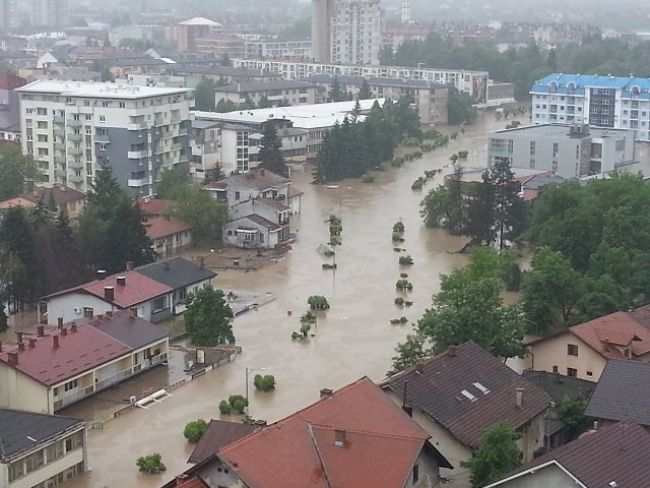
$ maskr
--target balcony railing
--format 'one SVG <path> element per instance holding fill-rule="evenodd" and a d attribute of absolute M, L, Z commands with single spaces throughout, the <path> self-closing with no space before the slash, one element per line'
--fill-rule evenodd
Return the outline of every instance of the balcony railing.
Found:
<path fill-rule="evenodd" d="M 67 119 L 67 125 L 71 127 L 80 127 L 81 125 L 81 121 L 79 120 L 71 119 Z"/>
<path fill-rule="evenodd" d="M 54 115 L 52 121 L 53 119 L 53 123 L 59 124 L 63 124 L 65 120 L 63 116 L 59 115 Z"/>
<path fill-rule="evenodd" d="M 109 143 L 110 141 L 109 136 L 106 134 L 96 134 L 95 137 L 95 142 L 102 143 Z"/>
<path fill-rule="evenodd" d="M 139 150 L 135 151 L 127 151 L 127 158 L 130 159 L 140 159 L 148 157 L 148 151 L 146 150 Z"/>
<path fill-rule="evenodd" d="M 68 181 L 72 182 L 73 183 L 83 183 L 84 179 L 83 175 L 77 175 L 73 173 L 68 176 Z"/>
<path fill-rule="evenodd" d="M 68 140 L 74 142 L 81 142 L 83 138 L 81 134 L 69 134 L 68 136 Z"/>
<path fill-rule="evenodd" d="M 83 169 L 84 167 L 84 163 L 80 161 L 74 160 L 72 160 L 67 162 L 67 164 L 69 168 L 74 169 Z"/>

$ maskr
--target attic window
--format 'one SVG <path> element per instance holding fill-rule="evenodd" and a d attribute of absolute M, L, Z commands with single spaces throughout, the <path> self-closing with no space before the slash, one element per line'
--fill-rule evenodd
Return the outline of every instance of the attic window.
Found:
<path fill-rule="evenodd" d="M 476 401 L 477 399 L 473 394 L 468 391 L 464 389 L 461 391 L 461 395 L 468 399 L 472 402 Z"/>
<path fill-rule="evenodd" d="M 491 392 L 490 391 L 490 390 L 479 382 L 474 382 L 473 385 L 476 388 L 482 393 L 485 395 L 486 395 Z"/>

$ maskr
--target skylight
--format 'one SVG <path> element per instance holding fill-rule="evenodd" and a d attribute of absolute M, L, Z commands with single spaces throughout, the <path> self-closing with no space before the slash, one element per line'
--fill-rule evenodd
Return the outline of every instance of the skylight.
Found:
<path fill-rule="evenodd" d="M 473 385 L 476 388 L 482 393 L 485 395 L 486 395 L 491 392 L 490 391 L 490 390 L 479 382 L 474 382 Z"/>
<path fill-rule="evenodd" d="M 473 394 L 468 391 L 464 389 L 461 392 L 461 394 L 472 402 L 476 401 L 477 399 Z"/>

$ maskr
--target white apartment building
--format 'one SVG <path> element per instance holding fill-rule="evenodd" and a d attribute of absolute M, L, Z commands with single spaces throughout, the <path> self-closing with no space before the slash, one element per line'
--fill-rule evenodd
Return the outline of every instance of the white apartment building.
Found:
<path fill-rule="evenodd" d="M 361 76 L 367 78 L 382 78 L 398 80 L 422 80 L 443 85 L 452 85 L 457 89 L 472 96 L 476 103 L 485 103 L 487 99 L 487 91 L 489 76 L 488 71 L 473 71 L 453 69 L 426 68 L 421 66 L 415 67 L 383 66 L 363 66 L 352 64 L 317 63 L 307 62 L 236 58 L 232 60 L 234 67 L 247 69 L 259 72 L 277 73 L 285 79 L 308 79 L 316 75 L 345 76 Z"/>
<path fill-rule="evenodd" d="M 532 121 L 536 124 L 556 123 L 585 124 L 600 128 L 631 129 L 635 131 L 637 140 L 650 141 L 650 79 L 644 78 L 570 74 L 560 74 L 554 73 L 535 82 L 530 92 L 532 96 Z"/>
<path fill-rule="evenodd" d="M 91 189 L 97 171 L 105 165 L 110 167 L 121 186 L 134 196 L 154 195 L 156 183 L 160 181 L 162 170 L 181 164 L 189 165 L 190 150 L 189 139 L 190 122 L 189 115 L 191 95 L 187 89 L 136 86 L 107 83 L 91 83 L 39 80 L 19 88 L 20 102 L 21 141 L 23 153 L 32 155 L 47 178 L 44 186 L 60 184 L 85 192 Z"/>
<path fill-rule="evenodd" d="M 259 40 L 255 41 L 247 41 L 245 45 L 247 58 L 259 59 L 272 58 L 310 58 L 312 44 L 310 40 L 290 40 L 286 41 L 278 40 Z"/>
<path fill-rule="evenodd" d="M 312 55 L 317 62 L 344 64 L 373 65 L 379 64 L 379 53 L 381 49 L 382 41 L 381 35 L 383 20 L 383 12 L 380 5 L 380 0 L 312 0 Z"/>
<path fill-rule="evenodd" d="M 4 31 L 5 33 L 15 29 L 18 25 L 17 13 L 16 8 L 16 0 L 0 0 L 0 30 Z"/>
<path fill-rule="evenodd" d="M 68 20 L 68 13 L 67 9 L 68 5 L 68 0 L 31 0 L 31 21 L 33 26 L 40 27 L 62 27 L 66 25 Z"/>

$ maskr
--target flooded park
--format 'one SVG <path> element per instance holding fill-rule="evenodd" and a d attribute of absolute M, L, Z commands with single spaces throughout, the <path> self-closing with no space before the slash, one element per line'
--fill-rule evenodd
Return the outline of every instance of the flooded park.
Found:
<path fill-rule="evenodd" d="M 304 192 L 301 215 L 295 217 L 291 225 L 298 238 L 287 256 L 256 271 L 245 272 L 235 270 L 220 272 L 215 280 L 215 287 L 274 294 L 274 301 L 237 317 L 234 322 L 234 334 L 242 352 L 237 359 L 173 391 L 169 398 L 147 409 L 137 409 L 88 432 L 89 472 L 68 483 L 66 487 L 157 487 L 185 469 L 192 446 L 185 441 L 181 431 L 187 422 L 199 418 L 219 418 L 218 403 L 232 394 L 244 394 L 246 387 L 246 369 L 262 369 L 276 378 L 278 388 L 268 393 L 254 392 L 251 375 L 249 415 L 273 422 L 316 400 L 321 388 L 338 388 L 367 374 L 372 380 L 382 380 L 390 366 L 395 347 L 411 329 L 410 325 L 391 325 L 390 321 L 403 316 L 414 323 L 431 304 L 431 297 L 439 288 L 439 275 L 464 264 L 467 257 L 456 252 L 466 243 L 464 239 L 450 236 L 442 230 L 424 228 L 420 214 L 420 202 L 428 189 L 442 181 L 442 176 L 450 171 L 449 156 L 460 149 L 469 151 L 468 166 L 485 165 L 486 133 L 505 126 L 489 111 L 448 146 L 426 154 L 420 159 L 378 173 L 372 184 L 347 180 L 328 187 L 312 186 L 309 172 L 293 174 L 293 185 Z M 308 310 L 307 299 L 311 295 L 324 295 L 332 307 L 320 314 L 311 336 L 303 341 L 292 341 L 291 333 L 300 329 L 300 316 Z M 316 251 L 330 237 L 326 221 L 332 213 L 342 218 L 342 245 L 337 248 L 335 272 L 322 270 L 322 264 L 329 261 Z M 135 465 L 136 458 L 154 451 L 161 453 L 168 472 L 161 475 L 140 475 Z M 397 308 L 395 283 L 404 271 L 415 288 L 408 294 L 412 307 Z M 422 191 L 412 191 L 411 186 L 424 170 L 443 169 Z M 399 221 L 405 225 L 403 253 L 395 252 L 391 238 L 393 224 Z M 406 253 L 413 258 L 414 266 L 400 267 L 397 259 Z M 91 421 L 92 411 L 85 411 L 83 402 L 73 411 Z"/>

